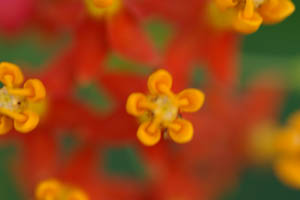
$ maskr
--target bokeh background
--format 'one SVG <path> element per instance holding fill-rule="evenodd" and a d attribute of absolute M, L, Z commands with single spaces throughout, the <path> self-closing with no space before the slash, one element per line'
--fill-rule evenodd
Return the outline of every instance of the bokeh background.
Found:
<path fill-rule="evenodd" d="M 247 36 L 242 39 L 242 47 L 240 63 L 240 87 L 241 89 L 254 77 L 262 72 L 280 73 L 285 79 L 288 93 L 281 111 L 280 123 L 284 123 L 288 115 L 300 108 L 300 16 L 300 12 L 296 11 L 291 17 L 280 24 L 273 26 L 263 26 L 257 33 Z M 292 200 L 300 200 L 300 191 L 292 189 L 282 184 L 273 173 L 272 168 L 265 168 L 251 167 L 241 174 L 239 182 L 224 194 L 221 200 L 264 200 L 268 199 L 277 200 L 287 199 Z M 14 62 L 32 68 L 33 65 L 38 70 L 43 67 L 43 63 L 62 47 L 68 39 L 68 35 L 62 35 L 58 41 L 49 43 L 37 33 L 29 30 L 17 36 L 12 38 L 2 35 L 0 37 L 0 60 Z M 10 165 L 19 157 L 18 144 L 13 142 L 0 145 L 0 200 L 21 200 L 25 198 L 16 180 L 17 176 L 11 173 Z M 143 176 L 143 165 L 137 153 L 129 147 L 114 149 L 108 149 L 105 156 L 105 166 L 108 172 L 124 176 L 128 176 L 137 178 Z M 146 29 L 159 48 L 163 49 L 172 32 L 171 28 L 167 24 L 154 20 L 146 24 Z M 78 88 L 77 96 L 98 109 L 107 109 L 109 101 L 103 94 L 97 92 L 91 84 L 83 88 Z M 60 140 L 62 150 L 66 155 L 74 148 L 76 148 L 76 141 L 71 137 L 69 133 L 64 133 Z M 127 60 L 123 60 L 116 55 L 111 55 L 110 61 L 114 66 L 125 70 L 129 68 L 138 68 L 135 64 Z M 296 7 L 300 8 L 300 1 L 295 1 Z M 200 73 L 200 79 L 206 76 Z"/>

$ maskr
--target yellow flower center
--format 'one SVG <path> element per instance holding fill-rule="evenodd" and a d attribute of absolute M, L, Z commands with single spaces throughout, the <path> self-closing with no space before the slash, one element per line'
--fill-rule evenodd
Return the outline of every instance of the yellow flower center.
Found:
<path fill-rule="evenodd" d="M 95 3 L 95 0 L 85 0 L 85 2 L 87 9 L 88 13 L 93 17 L 97 18 L 108 17 L 113 15 L 119 11 L 122 5 L 122 0 L 111 0 L 111 3 L 106 5 L 107 6 L 97 6 L 99 5 Z"/>
<path fill-rule="evenodd" d="M 21 96 L 15 95 L 8 93 L 8 91 L 6 87 L 2 87 L 0 90 L 0 107 L 8 110 L 14 112 L 20 112 L 24 110 L 26 108 L 28 103 L 27 102 L 25 98 Z"/>
<path fill-rule="evenodd" d="M 77 188 L 67 185 L 63 184 L 58 181 L 54 179 L 50 179 L 43 181 L 37 186 L 36 191 L 36 200 L 87 200 L 89 199 L 85 193 L 81 190 Z"/>
<path fill-rule="evenodd" d="M 264 0 L 253 0 L 254 4 L 256 8 L 258 7 L 266 1 Z"/>
<path fill-rule="evenodd" d="M 156 107 L 153 111 L 155 117 L 159 117 L 164 125 L 170 123 L 176 119 L 178 114 L 178 107 L 170 97 L 163 95 L 165 96 L 160 96 L 153 102 L 156 106 Z"/>

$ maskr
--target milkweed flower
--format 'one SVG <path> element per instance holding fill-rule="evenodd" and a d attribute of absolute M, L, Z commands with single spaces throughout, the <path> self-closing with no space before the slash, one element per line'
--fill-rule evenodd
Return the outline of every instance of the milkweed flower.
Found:
<path fill-rule="evenodd" d="M 92 16 L 97 18 L 108 17 L 114 14 L 118 11 L 119 11 L 122 6 L 122 1 L 120 0 L 85 0 L 86 6 L 89 14 Z"/>
<path fill-rule="evenodd" d="M 138 139 L 145 145 L 150 146 L 154 145 L 159 142 L 162 132 L 165 133 L 165 136 L 170 138 L 177 143 L 185 143 L 191 140 L 193 136 L 193 126 L 190 122 L 180 117 L 180 112 L 195 112 L 202 107 L 204 100 L 204 94 L 200 91 L 196 89 L 186 89 L 178 94 L 174 94 L 171 90 L 172 84 L 172 77 L 166 70 L 159 70 L 150 75 L 148 82 L 148 87 L 150 94 L 146 95 L 141 93 L 133 93 L 128 98 L 126 108 L 128 113 L 134 116 L 139 117 L 142 122 L 138 129 L 137 134 Z"/>
<path fill-rule="evenodd" d="M 232 21 L 232 25 L 235 30 L 242 33 L 249 34 L 257 31 L 262 24 L 271 24 L 278 23 L 282 21 L 293 13 L 295 9 L 294 3 L 290 0 L 215 0 L 216 5 L 222 10 L 219 12 L 227 12 L 230 10 L 234 13 Z"/>
<path fill-rule="evenodd" d="M 28 79 L 24 84 L 22 89 L 21 85 L 24 81 L 23 75 L 19 67 L 11 63 L 6 62 L 2 62 L 0 65 L 0 81 L 4 86 L 0 90 L 0 134 L 4 134 L 8 132 L 14 127 L 18 132 L 25 133 L 32 131 L 38 124 L 39 122 L 39 115 L 31 109 L 32 103 L 36 103 L 44 99 L 45 99 L 46 93 L 45 87 L 41 81 L 37 79 Z"/>
<path fill-rule="evenodd" d="M 48 179 L 39 183 L 37 187 L 35 192 L 36 200 L 87 200 L 89 199 L 87 195 L 83 191 L 78 188 L 62 183 L 59 181 L 55 179 Z"/>
<path fill-rule="evenodd" d="M 299 159 L 300 151 L 300 112 L 294 114 L 290 117 L 288 126 L 281 131 L 276 138 L 276 142 L 275 146 L 277 153 L 277 158 L 274 164 L 274 169 L 280 180 L 281 180 L 288 185 L 292 187 L 300 189 L 300 157 Z"/>
<path fill-rule="evenodd" d="M 95 5 L 96 6 L 100 8 L 105 8 L 111 6 L 114 2 L 116 0 L 93 0 L 93 2 Z"/>

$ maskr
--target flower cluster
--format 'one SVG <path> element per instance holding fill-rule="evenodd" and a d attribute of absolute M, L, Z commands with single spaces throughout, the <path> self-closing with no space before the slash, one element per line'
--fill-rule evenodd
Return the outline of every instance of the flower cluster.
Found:
<path fill-rule="evenodd" d="M 0 62 L 0 140 L 3 145 L 13 141 L 19 152 L 13 163 L 7 163 L 11 172 L 15 174 L 26 199 L 45 200 L 97 200 L 101 199 L 122 200 L 170 200 L 175 199 L 190 200 L 203 199 L 212 200 L 218 198 L 248 165 L 251 158 L 271 161 L 274 171 L 282 181 L 293 187 L 299 188 L 300 118 L 298 114 L 291 118 L 287 126 L 268 131 L 253 131 L 258 125 L 279 119 L 280 108 L 287 87 L 282 87 L 278 77 L 275 84 L 270 84 L 273 77 L 270 73 L 246 81 L 245 85 L 240 84 L 242 79 L 238 76 L 241 66 L 239 62 L 241 51 L 240 43 L 245 35 L 258 31 L 262 24 L 276 24 L 288 18 L 295 10 L 295 4 L 289 0 L 107 0 L 10 0 L 0 2 L 0 35 L 4 38 L 0 42 L 15 41 L 18 47 L 19 38 L 28 39 L 30 44 L 22 53 L 23 59 L 16 53 L 11 60 L 1 53 L 8 62 Z M 40 62 L 33 62 L 26 59 L 31 53 Z M 37 52 L 30 52 L 36 45 L 40 46 Z M 47 55 L 43 57 L 38 54 L 45 50 Z M 24 80 L 24 75 L 37 78 Z"/>

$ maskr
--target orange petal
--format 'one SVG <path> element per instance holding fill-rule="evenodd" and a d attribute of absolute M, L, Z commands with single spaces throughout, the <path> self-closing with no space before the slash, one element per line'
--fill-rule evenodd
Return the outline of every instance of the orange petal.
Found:
<path fill-rule="evenodd" d="M 27 133 L 31 131 L 38 125 L 39 121 L 39 116 L 33 112 L 27 110 L 22 113 L 23 114 L 27 117 L 27 120 L 25 122 L 21 122 L 16 120 L 14 120 L 14 126 L 16 130 L 22 133 Z"/>
<path fill-rule="evenodd" d="M 28 89 L 32 91 L 32 96 L 29 96 L 28 99 L 32 101 L 38 101 L 43 100 L 46 96 L 46 90 L 43 84 L 40 80 L 36 79 L 30 79 L 26 81 L 24 85 L 24 89 Z"/>
<path fill-rule="evenodd" d="M 228 8 L 236 6 L 238 2 L 237 0 L 215 0 L 217 6 L 221 9 L 228 9 Z"/>
<path fill-rule="evenodd" d="M 250 18 L 248 18 L 244 17 L 244 15 L 242 11 L 240 11 L 233 25 L 234 29 L 239 32 L 241 33 L 248 34 L 256 32 L 261 25 L 263 21 L 262 17 L 256 12 L 254 12 L 252 17 Z"/>
<path fill-rule="evenodd" d="M 270 1 L 267 1 L 259 8 L 259 12 L 261 16 L 263 19 L 264 23 L 269 24 L 277 23 L 283 20 L 292 14 L 295 10 L 295 6 L 292 1 L 288 0 L 268 0 Z"/>
<path fill-rule="evenodd" d="M 176 119 L 173 123 L 169 125 L 168 129 L 168 133 L 172 140 L 178 143 L 186 143 L 190 141 L 192 139 L 193 135 L 193 127 L 191 123 L 191 122 L 188 121 L 183 119 Z"/>
<path fill-rule="evenodd" d="M 300 189 L 300 159 L 293 159 L 287 158 L 283 158 L 276 161 L 274 168 L 275 171 L 280 180 L 286 184 L 290 186 L 295 188 Z"/>
<path fill-rule="evenodd" d="M 60 183 L 54 179 L 49 179 L 42 182 L 38 185 L 36 189 L 35 194 L 37 200 L 52 199 L 56 199 L 59 195 L 61 193 L 61 189 L 62 187 Z"/>
<path fill-rule="evenodd" d="M 0 81 L 5 85 L 11 87 L 16 87 L 22 84 L 24 80 L 23 75 L 20 69 L 17 65 L 10 63 L 6 62 L 2 62 L 1 64 L 0 62 Z"/>
<path fill-rule="evenodd" d="M 180 111 L 185 112 L 195 112 L 201 108 L 204 102 L 205 97 L 203 93 L 199 90 L 195 89 L 185 89 L 177 95 L 177 100 L 179 104 Z"/>
<path fill-rule="evenodd" d="M 151 122 L 145 122 L 141 124 L 138 130 L 137 135 L 138 139 L 145 145 L 148 146 L 152 146 L 156 144 L 160 141 L 161 136 L 161 132 L 158 126 L 155 131 L 156 132 L 149 132 L 149 130 L 148 129 L 151 124 Z"/>
<path fill-rule="evenodd" d="M 151 74 L 148 80 L 148 88 L 151 94 L 166 94 L 167 91 L 171 91 L 170 90 L 172 86 L 172 77 L 168 71 L 161 69 L 160 69 Z"/>
<path fill-rule="evenodd" d="M 288 124 L 292 127 L 298 130 L 299 132 L 300 130 L 300 111 L 298 111 L 294 113 L 289 117 L 288 122 Z"/>
<path fill-rule="evenodd" d="M 100 8 L 105 8 L 111 5 L 112 5 L 112 4 L 114 0 L 93 0 L 93 2 L 95 5 L 96 6 Z"/>
<path fill-rule="evenodd" d="M 68 199 L 73 200 L 89 200 L 88 196 L 83 192 L 81 190 L 75 189 L 72 191 L 71 192 L 68 197 Z"/>
<path fill-rule="evenodd" d="M 286 128 L 280 132 L 276 138 L 275 148 L 278 153 L 286 155 L 299 155 L 300 153 L 300 133 L 296 130 L 292 128 Z"/>
<path fill-rule="evenodd" d="M 140 116 L 144 114 L 146 110 L 146 109 L 141 107 L 140 104 L 141 102 L 145 102 L 147 101 L 147 97 L 144 94 L 140 93 L 132 93 L 128 98 L 126 106 L 126 109 L 128 113 L 134 116 Z"/>
<path fill-rule="evenodd" d="M 6 134 L 7 133 L 12 129 L 13 125 L 12 120 L 9 118 L 5 116 L 1 116 L 0 119 L 0 135 Z"/>

